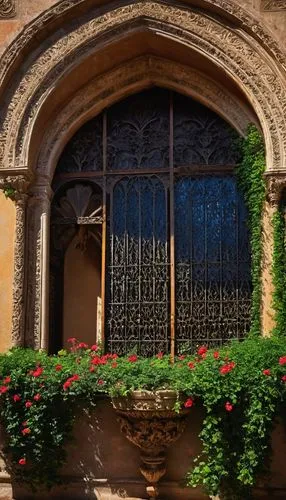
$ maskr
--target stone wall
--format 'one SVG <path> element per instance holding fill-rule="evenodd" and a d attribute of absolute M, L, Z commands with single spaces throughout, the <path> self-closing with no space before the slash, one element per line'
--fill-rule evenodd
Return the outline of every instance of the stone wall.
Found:
<path fill-rule="evenodd" d="M 0 500 L 46 500 L 50 499 L 59 500 L 118 500 L 124 498 L 131 500 L 142 500 L 147 498 L 145 489 L 146 484 L 139 471 L 140 459 L 140 452 L 134 445 L 130 444 L 120 432 L 120 428 L 110 402 L 108 398 L 98 401 L 96 408 L 92 414 L 79 415 L 75 430 L 75 440 L 68 448 L 68 461 L 62 473 L 64 479 L 68 480 L 70 486 L 54 488 L 51 492 L 42 491 L 33 494 L 18 485 L 10 483 L 9 478 L 5 472 L 0 473 Z M 193 459 L 197 456 L 200 450 L 200 442 L 198 437 L 204 412 L 199 408 L 194 408 L 188 418 L 187 427 L 183 434 L 174 445 L 170 447 L 167 457 L 167 472 L 160 482 L 160 500 L 201 500 L 209 498 L 202 490 L 185 487 L 185 478 Z M 279 423 L 273 434 L 273 446 L 274 450 L 271 471 L 271 478 L 261 479 L 255 492 L 255 498 L 286 498 L 286 482 L 284 460 L 286 449 L 286 440 L 284 428 Z"/>

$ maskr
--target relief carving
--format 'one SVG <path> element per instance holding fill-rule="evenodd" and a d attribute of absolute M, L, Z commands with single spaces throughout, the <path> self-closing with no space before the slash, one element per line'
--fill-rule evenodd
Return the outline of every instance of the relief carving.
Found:
<path fill-rule="evenodd" d="M 26 206 L 28 195 L 28 190 L 32 177 L 28 174 L 21 174 L 23 175 L 9 176 L 0 178 L 0 189 L 11 189 L 11 198 L 15 201 L 16 211 L 16 229 L 14 249 L 14 273 L 13 296 L 12 333 L 12 346 L 24 346 L 25 310 L 25 230 Z"/>
<path fill-rule="evenodd" d="M 266 175 L 267 191 L 267 199 L 270 205 L 274 208 L 278 208 L 279 204 L 281 200 L 282 193 L 286 188 L 286 172 L 274 172 L 271 174 Z"/>
<path fill-rule="evenodd" d="M 0 20 L 14 17 L 16 15 L 16 11 L 15 0 L 0 0 Z"/>
<path fill-rule="evenodd" d="M 285 0 L 262 0 L 262 9 L 264 9 L 266 11 L 275 11 L 286 10 L 286 4 Z"/>
<path fill-rule="evenodd" d="M 197 12 L 186 11 L 179 8 L 146 0 L 138 3 L 115 9 L 87 22 L 58 41 L 41 56 L 25 75 L 10 104 L 4 125 L 4 132 L 2 138 L 2 146 L 7 151 L 6 162 L 11 165 L 15 162 L 11 152 L 15 150 L 14 137 L 18 137 L 16 149 L 16 164 L 26 164 L 29 145 L 29 138 L 44 94 L 48 92 L 68 67 L 81 57 L 95 50 L 99 46 L 97 37 L 109 32 L 113 41 L 126 27 L 126 23 L 134 21 L 138 17 L 145 17 L 145 24 L 151 31 L 168 32 L 170 36 L 183 41 L 202 53 L 206 53 L 221 65 L 228 68 L 234 76 L 253 97 L 256 110 L 263 123 L 268 125 L 265 131 L 268 156 L 268 168 L 280 168 L 285 163 L 286 141 L 286 131 L 284 113 L 286 106 L 285 88 L 280 77 L 262 56 L 256 52 L 251 43 L 237 33 L 209 18 Z M 16 134 L 7 133 L 12 128 Z M 26 98 L 27 91 L 31 98 Z"/>
<path fill-rule="evenodd" d="M 128 62 L 112 71 L 91 81 L 89 85 L 80 90 L 56 118 L 53 124 L 53 131 L 49 131 L 44 138 L 38 165 L 38 170 L 51 176 L 50 167 L 52 160 L 56 152 L 65 141 L 70 128 L 80 121 L 81 116 L 92 117 L 100 113 L 104 107 L 111 105 L 116 99 L 116 95 L 124 89 L 127 94 L 129 85 L 134 90 L 136 83 L 139 91 L 147 83 L 165 87 L 171 87 L 182 93 L 188 94 L 206 104 L 216 112 L 220 114 L 243 135 L 245 134 L 248 124 L 256 119 L 244 106 L 225 89 L 203 74 L 196 70 L 183 65 L 153 56 L 145 56 Z"/>

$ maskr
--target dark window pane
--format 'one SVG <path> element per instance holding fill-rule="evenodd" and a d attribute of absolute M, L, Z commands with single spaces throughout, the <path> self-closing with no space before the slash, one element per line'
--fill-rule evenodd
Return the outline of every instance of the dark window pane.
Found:
<path fill-rule="evenodd" d="M 79 129 L 67 145 L 64 150 L 59 160 L 55 174 L 66 173 L 76 173 L 94 171 L 98 171 L 102 169 L 102 115 L 99 116 L 91 120 Z"/>
<path fill-rule="evenodd" d="M 201 104 L 187 97 L 175 93 L 174 98 L 174 166 L 185 166 L 194 164 L 211 165 L 236 164 L 238 160 L 238 154 L 234 139 L 238 137 L 236 132 L 221 118 L 213 112 Z"/>
<path fill-rule="evenodd" d="M 189 346 L 193 349 L 199 344 L 206 343 L 212 345 L 219 344 L 231 338 L 242 338 L 247 332 L 250 325 L 251 287 L 249 239 L 246 221 L 247 212 L 243 201 L 237 190 L 236 179 L 231 176 L 207 176 L 198 178 L 185 177 L 177 179 L 175 186 L 175 237 L 176 259 L 176 307 L 177 321 L 176 336 L 178 349 Z"/>
<path fill-rule="evenodd" d="M 107 164 L 109 170 L 124 170 L 144 168 L 148 169 L 153 168 L 157 169 L 164 168 L 168 168 L 169 144 L 169 92 L 161 89 L 153 89 L 130 97 L 123 101 L 113 106 L 107 113 L 108 118 L 107 127 L 108 144 L 107 149 Z"/>

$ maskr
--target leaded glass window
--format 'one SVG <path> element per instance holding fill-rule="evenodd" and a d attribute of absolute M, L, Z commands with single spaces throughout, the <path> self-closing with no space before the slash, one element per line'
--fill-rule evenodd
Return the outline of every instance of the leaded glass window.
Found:
<path fill-rule="evenodd" d="M 142 355 L 152 355 L 159 351 L 172 352 L 188 349 L 194 350 L 198 344 L 219 345 L 230 338 L 243 338 L 250 327 L 251 285 L 249 237 L 247 226 L 247 210 L 236 183 L 235 167 L 239 159 L 236 145 L 237 134 L 223 119 L 201 104 L 187 97 L 162 89 L 154 88 L 131 96 L 114 105 L 84 125 L 68 143 L 59 161 L 54 180 L 55 191 L 62 190 L 66 182 L 85 183 L 94 187 L 94 193 L 101 193 L 102 229 L 102 288 L 101 332 L 107 350 L 123 354 L 135 349 Z"/>

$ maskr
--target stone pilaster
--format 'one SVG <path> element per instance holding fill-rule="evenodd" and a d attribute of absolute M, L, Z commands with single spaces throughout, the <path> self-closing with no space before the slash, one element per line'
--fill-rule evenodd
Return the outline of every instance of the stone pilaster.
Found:
<path fill-rule="evenodd" d="M 28 290 L 27 327 L 27 344 L 37 349 L 48 349 L 49 309 L 49 241 L 50 201 L 52 194 L 48 178 L 44 176 L 39 176 L 31 189 L 28 209 L 29 229 L 29 247 L 28 252 L 29 258 L 27 263 L 28 269 Z"/>
<path fill-rule="evenodd" d="M 274 214 L 279 207 L 283 191 L 286 186 L 286 172 L 278 171 L 274 172 L 269 172 L 265 175 L 266 179 L 267 191 L 266 201 L 264 206 L 263 221 L 263 248 L 262 271 L 262 329 L 263 335 L 267 336 L 270 335 L 272 330 L 275 325 L 273 305 L 273 293 L 274 289 L 273 284 L 272 268 L 273 262 L 273 230 L 272 219 Z"/>
<path fill-rule="evenodd" d="M 11 340 L 13 346 L 23 346 L 25 342 L 25 300 L 26 294 L 25 283 L 25 240 L 26 231 L 25 227 L 26 223 L 26 208 L 28 197 L 28 190 L 31 178 L 29 173 L 10 175 L 0 178 L 0 189 L 4 190 L 5 194 L 15 201 L 16 213 L 16 228 L 14 252 L 14 271 L 13 294 L 13 305 L 12 328 Z"/>

